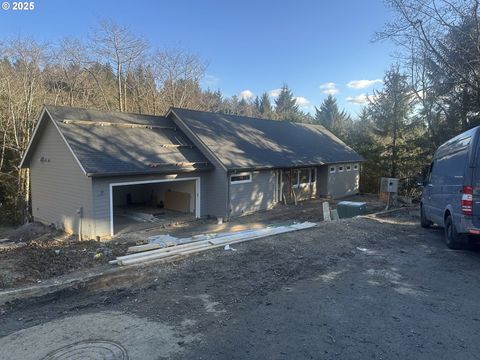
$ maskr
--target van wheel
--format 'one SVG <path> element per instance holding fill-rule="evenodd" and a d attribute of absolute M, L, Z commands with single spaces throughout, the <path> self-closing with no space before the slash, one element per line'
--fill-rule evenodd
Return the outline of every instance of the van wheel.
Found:
<path fill-rule="evenodd" d="M 448 215 L 445 222 L 445 227 L 444 231 L 445 235 L 445 241 L 448 248 L 456 250 L 461 249 L 460 236 L 457 232 L 453 223 L 453 221 L 451 215 Z"/>
<path fill-rule="evenodd" d="M 420 221 L 421 227 L 425 228 L 429 228 L 432 224 L 432 222 L 426 218 L 425 212 L 423 206 L 421 206 L 420 212 Z"/>

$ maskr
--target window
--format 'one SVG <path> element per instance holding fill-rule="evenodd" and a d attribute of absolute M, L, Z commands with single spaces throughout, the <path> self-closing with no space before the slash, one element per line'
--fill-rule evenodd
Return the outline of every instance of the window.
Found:
<path fill-rule="evenodd" d="M 247 183 L 252 181 L 252 174 L 250 173 L 240 173 L 238 174 L 232 174 L 230 177 L 230 182 L 233 184 Z"/>
<path fill-rule="evenodd" d="M 351 171 L 351 165 L 346 165 L 346 171 Z"/>
<path fill-rule="evenodd" d="M 344 171 L 344 167 L 343 166 L 339 166 L 338 169 L 339 172 L 343 172 Z"/>
<path fill-rule="evenodd" d="M 294 188 L 297 188 L 301 186 L 306 186 L 310 185 L 314 183 L 316 178 L 315 168 L 305 168 L 307 169 L 294 170 L 292 174 L 293 178 L 292 179 L 292 184 Z"/>
<path fill-rule="evenodd" d="M 354 164 L 353 168 L 354 170 L 358 170 L 358 164 Z"/>
<path fill-rule="evenodd" d="M 335 166 L 331 166 L 330 169 L 330 173 L 335 173 L 336 169 L 336 167 Z"/>
<path fill-rule="evenodd" d="M 301 171 L 300 169 L 300 173 L 299 182 L 301 184 L 308 184 L 310 181 L 310 169 L 302 169 Z"/>

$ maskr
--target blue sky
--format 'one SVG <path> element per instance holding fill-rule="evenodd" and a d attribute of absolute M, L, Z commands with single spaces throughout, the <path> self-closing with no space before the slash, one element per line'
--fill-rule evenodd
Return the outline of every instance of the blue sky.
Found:
<path fill-rule="evenodd" d="M 226 95 L 259 95 L 265 91 L 275 92 L 283 83 L 288 84 L 305 110 L 312 111 L 330 92 L 337 97 L 339 105 L 354 114 L 360 111 L 362 96 L 381 86 L 379 81 L 391 62 L 392 46 L 387 43 L 372 42 L 375 31 L 381 30 L 383 26 L 392 16 L 381 0 L 347 0 L 275 1 L 181 0 L 159 1 L 135 0 L 131 1 L 95 0 L 62 1 L 57 0 L 37 0 L 33 11 L 0 10 L 0 39 L 21 36 L 31 36 L 40 41 L 53 42 L 64 37 L 85 37 L 100 20 L 105 19 L 129 26 L 133 32 L 146 38 L 153 47 L 182 47 L 196 53 L 209 62 L 209 66 L 203 85 L 215 89 L 219 89 Z"/>

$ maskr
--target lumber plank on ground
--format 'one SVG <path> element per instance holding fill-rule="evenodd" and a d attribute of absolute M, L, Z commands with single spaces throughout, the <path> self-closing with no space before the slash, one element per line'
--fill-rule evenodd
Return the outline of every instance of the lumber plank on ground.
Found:
<path fill-rule="evenodd" d="M 330 211 L 329 204 L 328 202 L 323 202 L 322 205 L 323 209 L 323 213 L 324 221 L 331 221 Z"/>
<path fill-rule="evenodd" d="M 331 212 L 331 216 L 333 221 L 341 219 L 339 217 L 339 215 L 337 209 L 332 209 Z"/>
<path fill-rule="evenodd" d="M 219 238 L 178 245 L 174 247 L 155 250 L 134 254 L 122 256 L 110 262 L 111 264 L 128 265 L 150 261 L 179 255 L 186 255 L 218 247 L 256 239 L 277 234 L 298 230 L 305 229 L 316 226 L 315 223 L 304 222 L 306 223 L 296 224 L 288 226 L 282 226 L 274 228 L 267 228 L 256 230 L 250 230 L 223 236 Z"/>
<path fill-rule="evenodd" d="M 137 253 L 161 248 L 163 247 L 159 244 L 146 244 L 142 245 L 132 246 L 127 249 L 127 253 Z"/>

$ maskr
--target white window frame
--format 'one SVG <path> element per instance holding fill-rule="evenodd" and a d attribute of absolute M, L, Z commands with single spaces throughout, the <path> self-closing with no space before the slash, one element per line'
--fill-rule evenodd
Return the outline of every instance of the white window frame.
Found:
<path fill-rule="evenodd" d="M 297 184 L 293 184 L 292 187 L 297 189 L 301 187 L 306 187 L 311 185 L 315 183 L 316 182 L 317 174 L 317 168 L 313 167 L 312 168 L 308 168 L 296 169 L 293 171 L 297 173 Z M 309 178 L 308 182 L 304 183 L 300 183 L 300 174 L 301 170 L 308 170 L 309 172 Z M 311 173 L 312 175 L 312 170 L 314 170 L 315 176 L 315 181 L 312 182 L 312 178 Z"/>
<path fill-rule="evenodd" d="M 250 183 L 252 182 L 252 173 L 250 172 L 242 172 L 244 173 L 239 173 L 231 174 L 230 177 L 230 184 L 235 185 L 235 184 Z M 237 176 L 247 176 L 248 174 L 249 178 L 248 180 L 244 180 L 232 181 L 232 177 Z"/>
<path fill-rule="evenodd" d="M 336 171 L 336 167 L 337 166 L 333 165 L 329 167 L 329 173 L 335 173 Z"/>
<path fill-rule="evenodd" d="M 359 169 L 359 165 L 358 164 L 354 164 L 353 166 L 353 170 L 357 171 Z"/>
<path fill-rule="evenodd" d="M 352 166 L 349 164 L 347 165 L 346 166 L 345 170 L 347 171 L 351 171 L 352 170 Z"/>
<path fill-rule="evenodd" d="M 345 168 L 344 169 L 344 165 L 339 165 L 338 168 L 338 172 L 344 172 Z"/>

